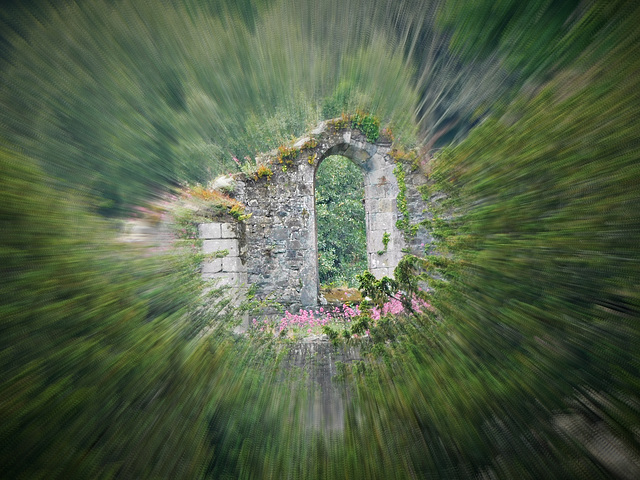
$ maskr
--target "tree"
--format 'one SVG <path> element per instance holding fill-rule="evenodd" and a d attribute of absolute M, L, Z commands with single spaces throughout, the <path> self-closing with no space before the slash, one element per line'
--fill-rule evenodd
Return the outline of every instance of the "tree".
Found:
<path fill-rule="evenodd" d="M 318 168 L 316 176 L 316 214 L 317 222 L 320 283 L 346 284 L 350 286 L 356 286 L 355 276 L 366 270 L 367 264 L 365 214 L 363 200 L 364 195 L 363 172 L 346 157 L 333 156 L 324 160 Z"/>

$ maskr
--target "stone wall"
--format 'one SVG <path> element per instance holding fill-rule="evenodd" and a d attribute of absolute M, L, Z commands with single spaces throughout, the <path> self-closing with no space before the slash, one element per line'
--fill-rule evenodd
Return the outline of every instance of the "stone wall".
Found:
<path fill-rule="evenodd" d="M 425 200 L 419 190 L 419 188 L 427 183 L 427 177 L 419 170 L 407 172 L 405 178 L 407 207 L 409 215 L 409 220 L 412 225 L 419 225 L 415 235 L 408 239 L 407 244 L 407 251 L 415 255 L 424 255 L 425 251 L 429 251 L 434 241 L 424 226 L 420 225 L 420 222 L 433 219 L 433 215 L 429 210 L 432 201 L 432 197 Z"/>
<path fill-rule="evenodd" d="M 255 285 L 257 297 L 274 299 L 291 311 L 306 307 L 316 307 L 319 301 L 319 285 L 316 217 L 315 206 L 315 177 L 318 167 L 325 158 L 334 155 L 346 156 L 363 171 L 364 182 L 368 264 L 370 270 L 377 278 L 393 275 L 393 270 L 409 247 L 418 248 L 414 245 L 407 245 L 403 233 L 395 226 L 399 216 L 397 201 L 399 189 L 397 180 L 393 172 L 395 164 L 390 156 L 391 142 L 382 136 L 376 143 L 369 142 L 359 130 L 345 129 L 337 130 L 324 122 L 307 137 L 298 140 L 292 147 L 299 149 L 299 154 L 291 161 L 279 160 L 277 150 L 258 160 L 273 171 L 273 176 L 236 176 L 233 196 L 245 205 L 249 218 L 236 224 L 210 224 L 201 226 L 200 236 L 204 239 L 205 252 L 228 248 L 230 256 L 208 262 L 202 267 L 205 278 L 227 278 L 230 283 Z M 385 232 L 390 237 L 386 249 L 382 243 Z M 410 207 L 416 209 L 419 202 L 413 201 Z M 415 190 L 413 186 L 406 191 L 412 195 Z"/>
<path fill-rule="evenodd" d="M 202 263 L 202 279 L 217 280 L 217 285 L 231 287 L 241 290 L 246 290 L 248 283 L 247 268 L 241 256 L 241 244 L 243 225 L 239 223 L 214 222 L 199 224 L 199 236 L 203 241 L 203 253 L 210 256 Z"/>

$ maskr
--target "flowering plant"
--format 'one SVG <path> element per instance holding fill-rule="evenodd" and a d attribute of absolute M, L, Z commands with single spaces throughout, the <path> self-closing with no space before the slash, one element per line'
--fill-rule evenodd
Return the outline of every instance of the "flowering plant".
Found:
<path fill-rule="evenodd" d="M 362 309 L 357 305 L 353 306 L 346 304 L 326 309 L 322 307 L 316 310 L 311 309 L 307 310 L 300 309 L 296 314 L 286 311 L 280 319 L 271 319 L 267 318 L 260 320 L 254 318 L 250 327 L 250 334 L 264 334 L 293 339 L 306 336 L 327 334 L 331 340 L 335 340 L 340 335 L 346 338 L 368 337 L 371 329 L 375 328 L 381 320 L 400 317 L 408 312 L 401 298 L 402 293 L 397 293 L 398 298 L 393 298 L 381 305 Z M 422 313 L 431 306 L 422 299 L 415 297 L 410 300 L 411 313 Z"/>

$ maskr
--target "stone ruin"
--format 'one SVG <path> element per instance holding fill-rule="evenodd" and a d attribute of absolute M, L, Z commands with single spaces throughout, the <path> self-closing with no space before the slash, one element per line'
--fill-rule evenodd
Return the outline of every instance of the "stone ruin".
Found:
<path fill-rule="evenodd" d="M 258 298 L 274 300 L 290 311 L 317 306 L 321 303 L 318 264 L 317 230 L 315 206 L 315 178 L 318 167 L 325 158 L 334 155 L 347 157 L 362 170 L 364 178 L 368 269 L 376 277 L 393 276 L 393 271 L 404 254 L 420 250 L 429 239 L 425 231 L 420 231 L 407 242 L 405 234 L 395 225 L 402 215 L 398 207 L 399 186 L 394 171 L 396 164 L 391 156 L 391 140 L 382 136 L 374 143 L 368 141 L 360 130 L 348 128 L 338 130 L 329 122 L 323 122 L 314 131 L 298 140 L 282 155 L 275 151 L 257 159 L 259 163 L 269 168 L 273 175 L 266 176 L 238 174 L 234 176 L 235 186 L 231 195 L 245 206 L 249 217 L 242 221 L 211 222 L 199 225 L 199 234 L 203 242 L 203 253 L 212 253 L 223 250 L 229 251 L 225 257 L 208 260 L 202 265 L 202 276 L 206 279 L 218 279 L 219 283 L 242 290 L 252 285 Z M 407 189 L 405 195 L 411 223 L 415 223 L 426 217 L 416 186 L 424 181 L 424 176 L 408 173 L 405 178 Z M 299 150 L 294 159 L 285 157 L 294 149 Z M 385 249 L 382 238 L 386 233 L 389 241 Z"/>

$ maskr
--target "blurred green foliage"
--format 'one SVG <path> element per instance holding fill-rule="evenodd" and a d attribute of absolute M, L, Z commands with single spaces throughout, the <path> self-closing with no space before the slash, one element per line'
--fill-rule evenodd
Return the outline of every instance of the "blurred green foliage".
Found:
<path fill-rule="evenodd" d="M 0 464 L 5 478 L 93 478 L 170 476 L 189 477 L 199 474 L 198 462 L 181 462 L 184 457 L 195 459 L 202 453 L 202 438 L 206 421 L 203 408 L 208 396 L 192 394 L 210 390 L 199 371 L 202 360 L 215 362 L 219 352 L 209 351 L 203 342 L 193 343 L 199 334 L 212 320 L 223 321 L 225 316 L 201 308 L 199 299 L 194 294 L 200 281 L 188 264 L 168 252 L 158 257 L 141 258 L 140 253 L 115 244 L 110 226 L 84 212 L 77 197 L 68 197 L 43 184 L 43 174 L 25 156 L 3 149 L 0 155 L 0 218 L 3 234 L 0 249 L 2 259 L 0 324 L 0 363 L 3 375 L 0 390 Z M 157 449 L 161 446 L 173 455 L 164 455 Z"/>
<path fill-rule="evenodd" d="M 342 2 L 167 2 L 158 4 L 123 1 L 16 5 L 2 8 L 0 194 L 0 475 L 7 478 L 629 478 L 638 477 L 640 264 L 637 239 L 640 235 L 638 114 L 639 110 L 640 9 L 635 2 L 535 2 L 521 3 Z M 87 212 L 114 214 L 185 179 L 204 181 L 238 157 L 275 147 L 320 118 L 343 110 L 345 105 L 374 113 L 409 143 L 421 143 L 428 151 L 455 138 L 456 143 L 435 156 L 427 171 L 432 201 L 439 250 L 429 257 L 408 259 L 395 279 L 417 292 L 423 279 L 435 291 L 424 291 L 435 310 L 402 325 L 385 325 L 381 343 L 359 362 L 336 364 L 344 418 L 339 428 L 324 427 L 313 413 L 322 393 L 307 382 L 307 370 L 286 367 L 290 345 L 229 335 L 214 325 L 237 320 L 217 288 L 204 302 L 195 264 L 168 255 L 137 251 L 112 243 L 113 225 Z M 446 33 L 434 30 L 438 18 Z"/>
<path fill-rule="evenodd" d="M 93 202 L 95 210 L 106 215 L 119 215 L 181 182 L 204 183 L 223 171 L 234 171 L 233 155 L 239 159 L 272 149 L 307 130 L 321 119 L 321 103 L 348 90 L 347 105 L 374 111 L 398 125 L 397 131 L 415 135 L 410 105 L 415 104 L 415 93 L 401 57 L 393 54 L 393 44 L 380 38 L 364 46 L 355 33 L 372 26 L 370 18 L 345 17 L 340 24 L 323 23 L 323 18 L 332 15 L 331 5 L 312 6 L 305 3 L 290 8 L 281 2 L 167 2 L 164 9 L 150 3 L 95 1 L 86 3 L 24 4 L 1 8 L 3 42 L 10 46 L 3 61 L 0 94 L 3 137 L 36 160 L 53 181 L 66 188 L 71 187 Z M 318 43 L 327 28 L 337 40 L 330 45 Z"/>

